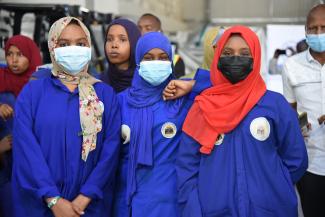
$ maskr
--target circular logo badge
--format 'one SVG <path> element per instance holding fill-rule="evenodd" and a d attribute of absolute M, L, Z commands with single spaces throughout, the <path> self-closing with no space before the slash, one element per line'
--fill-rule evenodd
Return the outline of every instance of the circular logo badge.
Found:
<path fill-rule="evenodd" d="M 177 129 L 175 124 L 170 122 L 168 122 L 164 124 L 163 125 L 161 129 L 161 132 L 164 137 L 167 138 L 172 138 L 176 135 Z"/>
<path fill-rule="evenodd" d="M 270 133 L 270 125 L 267 119 L 263 117 L 258 117 L 251 122 L 250 127 L 250 131 L 253 137 L 258 140 L 260 141 L 264 141 L 269 137 Z"/>
<path fill-rule="evenodd" d="M 220 134 L 217 139 L 216 143 L 215 144 L 216 146 L 221 145 L 224 139 L 224 134 Z"/>

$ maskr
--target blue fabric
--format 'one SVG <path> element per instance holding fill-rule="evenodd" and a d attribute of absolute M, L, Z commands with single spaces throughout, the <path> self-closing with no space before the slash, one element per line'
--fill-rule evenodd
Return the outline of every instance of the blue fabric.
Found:
<path fill-rule="evenodd" d="M 5 121 L 1 118 L 0 119 L 0 139 L 1 139 L 6 136 L 12 133 L 13 125 L 13 118 L 11 118 Z M 6 92 L 4 93 L 0 93 L 0 104 L 7 104 L 13 108 L 14 108 L 15 102 L 15 95 L 12 93 Z"/>
<path fill-rule="evenodd" d="M 176 151 L 178 146 L 182 124 L 189 108 L 189 102 L 183 99 L 165 102 L 162 98 L 162 92 L 167 83 L 172 77 L 169 78 L 159 86 L 153 86 L 146 82 L 139 76 L 137 67 L 134 75 L 134 79 L 130 88 L 122 92 L 118 95 L 122 111 L 122 123 L 130 127 L 131 131 L 131 135 L 130 142 L 123 145 L 122 154 L 118 171 L 116 191 L 115 193 L 114 212 L 113 216 L 118 217 L 150 217 L 163 216 L 178 217 L 176 185 L 175 164 Z M 159 48 L 167 53 L 171 62 L 171 49 L 170 42 L 162 33 L 152 32 L 145 35 L 139 39 L 136 51 L 136 61 L 138 68 L 140 62 L 145 54 L 149 51 L 155 48 Z M 173 138 L 167 138 L 163 136 L 163 126 L 168 122 L 172 123 L 177 129 Z"/>
<path fill-rule="evenodd" d="M 183 133 L 177 160 L 177 173 L 179 194 L 178 198 L 182 216 L 187 217 L 219 216 L 246 217 L 269 217 L 273 216 L 282 217 L 297 217 L 297 200 L 293 184 L 298 181 L 307 169 L 308 159 L 305 144 L 300 129 L 296 112 L 291 107 L 281 94 L 269 91 L 266 93 L 235 129 L 225 135 L 223 142 L 215 147 L 210 155 L 202 155 L 199 151 L 200 145 L 189 136 Z M 255 139 L 251 132 L 252 122 L 261 117 L 265 117 L 270 126 L 270 135 L 264 140 Z"/>
<path fill-rule="evenodd" d="M 155 48 L 158 48 L 164 51 L 168 56 L 172 65 L 172 50 L 168 38 L 161 33 L 157 32 L 150 32 L 140 38 L 137 44 L 135 56 L 137 65 L 131 87 L 127 89 L 126 98 L 127 101 L 130 105 L 129 113 L 132 118 L 130 125 L 134 133 L 131 134 L 130 147 L 130 155 L 128 171 L 128 181 L 127 190 L 128 204 L 130 204 L 131 199 L 136 190 L 136 186 L 135 171 L 138 166 L 141 165 L 151 166 L 153 164 L 152 145 L 152 138 L 151 134 L 153 123 L 153 115 L 152 106 L 159 101 L 162 100 L 162 93 L 164 88 L 170 80 L 172 76 L 171 76 L 163 83 L 157 86 L 153 86 L 139 76 L 139 65 L 146 53 Z M 183 100 L 182 99 L 174 101 L 168 103 L 170 111 L 170 114 L 175 115 L 178 113 L 181 107 Z"/>
<path fill-rule="evenodd" d="M 112 88 L 102 82 L 93 85 L 99 99 L 104 103 L 103 130 L 97 134 L 96 150 L 90 152 L 86 163 L 81 158 L 81 146 L 82 142 L 79 112 L 79 99 L 78 88 L 72 93 L 57 79 L 51 76 L 46 78 L 29 82 L 18 97 L 15 110 L 13 153 L 14 159 L 12 182 L 13 188 L 14 209 L 16 217 L 49 217 L 53 215 L 44 202 L 44 198 L 59 195 L 71 201 L 81 193 L 93 199 L 82 216 L 93 217 L 106 217 L 110 211 L 108 202 L 112 196 L 112 181 L 115 176 L 119 150 L 121 121 L 119 104 Z"/>
<path fill-rule="evenodd" d="M 40 68 L 32 74 L 31 78 L 34 79 L 39 79 L 49 77 L 52 75 L 51 68 Z M 95 67 L 89 66 L 89 73 L 94 77 L 98 79 L 100 79 L 100 74 L 96 71 Z"/>
<path fill-rule="evenodd" d="M 51 69 L 49 68 L 41 68 L 39 69 L 32 74 L 31 78 L 34 79 L 38 79 L 50 77 L 52 74 Z"/>
<path fill-rule="evenodd" d="M 12 155 L 11 151 L 7 151 L 9 152 L 4 153 L 2 157 L 2 167 L 0 168 L 0 216 L 7 217 L 11 217 L 13 216 L 12 201 L 11 184 L 10 179 L 11 181 L 12 167 Z M 6 136 L 12 134 L 13 124 L 13 118 L 11 118 L 5 121 L 0 118 L 0 140 L 4 138 Z M 7 104 L 14 108 L 15 100 L 15 95 L 11 93 L 0 93 L 0 104 Z M 3 213 L 1 213 L 2 210 Z"/>
<path fill-rule="evenodd" d="M 189 98 L 192 100 L 204 90 L 212 86 L 212 84 L 210 78 L 210 71 L 204 69 L 198 68 L 193 79 L 194 81 L 195 79 L 195 83 L 191 93 L 190 92 Z"/>
<path fill-rule="evenodd" d="M 136 166 L 136 191 L 128 205 L 126 197 L 127 183 L 129 182 L 128 171 L 129 161 L 132 156 L 130 151 L 131 147 L 130 143 L 123 144 L 120 159 L 116 183 L 116 189 L 114 199 L 114 212 L 112 216 L 117 217 L 129 217 L 130 215 L 134 217 L 158 217 L 163 216 L 174 217 L 178 217 L 177 196 L 176 181 L 175 164 L 182 126 L 184 120 L 192 102 L 185 100 L 181 110 L 177 115 L 173 115 L 173 111 L 170 110 L 170 104 L 160 99 L 159 101 L 150 107 L 153 114 L 153 121 L 152 128 L 150 132 L 150 136 L 152 141 L 152 153 L 153 163 L 151 166 L 141 165 Z M 122 124 L 129 126 L 131 130 L 131 135 L 136 133 L 131 124 L 134 116 L 130 111 L 132 107 L 127 100 L 127 91 L 123 91 L 118 96 L 122 112 Z M 177 131 L 174 137 L 170 138 L 166 138 L 162 133 L 164 124 L 171 123 L 175 124 Z"/>

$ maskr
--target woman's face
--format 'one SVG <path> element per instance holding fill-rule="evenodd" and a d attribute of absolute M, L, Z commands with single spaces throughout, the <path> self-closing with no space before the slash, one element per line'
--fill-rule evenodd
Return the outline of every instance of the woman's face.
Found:
<path fill-rule="evenodd" d="M 6 61 L 9 69 L 15 74 L 23 74 L 29 67 L 29 61 L 27 57 L 25 57 L 17 47 L 13 45 L 12 44 L 9 48 L 7 53 L 6 54 Z"/>
<path fill-rule="evenodd" d="M 130 44 L 129 40 L 128 35 L 124 27 L 120 25 L 114 25 L 112 26 L 111 26 L 107 34 L 106 38 L 107 38 L 105 46 L 105 51 L 108 58 L 111 63 L 116 65 L 118 69 L 126 70 L 129 66 L 130 52 Z"/>
<path fill-rule="evenodd" d="M 250 49 L 248 45 L 244 39 L 239 35 L 232 35 L 228 40 L 225 45 L 222 51 L 221 56 L 221 57 L 232 56 L 237 56 L 252 57 Z"/>
<path fill-rule="evenodd" d="M 143 61 L 150 61 L 157 60 L 166 61 L 170 61 L 167 53 L 166 53 L 162 50 L 158 48 L 155 48 L 151 50 L 145 54 L 142 60 Z"/>
<path fill-rule="evenodd" d="M 56 48 L 60 47 L 71 46 L 77 46 L 90 47 L 89 43 L 88 42 L 86 34 L 80 26 L 76 24 L 70 24 L 65 27 L 60 36 L 57 43 Z"/>

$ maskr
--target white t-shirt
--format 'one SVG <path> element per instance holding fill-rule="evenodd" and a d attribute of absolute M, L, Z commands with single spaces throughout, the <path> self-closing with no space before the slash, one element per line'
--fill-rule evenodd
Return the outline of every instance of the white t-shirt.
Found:
<path fill-rule="evenodd" d="M 284 65 L 282 74 L 283 80 L 283 92 L 285 97 L 289 103 L 297 102 L 297 110 L 300 112 L 307 112 L 308 120 L 311 124 L 312 128 L 309 134 L 310 136 L 305 139 L 306 142 L 309 160 L 309 164 L 308 171 L 315 174 L 325 176 L 325 124 L 319 125 L 318 120 L 317 120 L 320 116 L 325 115 L 325 65 L 322 65 L 311 56 L 309 50 L 306 51 L 288 58 Z"/>

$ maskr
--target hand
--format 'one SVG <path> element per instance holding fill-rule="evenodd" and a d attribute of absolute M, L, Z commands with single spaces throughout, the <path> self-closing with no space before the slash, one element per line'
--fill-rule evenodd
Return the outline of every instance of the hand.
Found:
<path fill-rule="evenodd" d="M 60 198 L 58 201 L 51 209 L 55 217 L 80 217 L 80 213 L 79 215 L 73 208 L 73 206 L 71 202 L 63 198 Z M 54 198 L 49 198 L 46 200 L 47 202 L 52 201 L 50 200 Z"/>
<path fill-rule="evenodd" d="M 12 135 L 9 135 L 0 140 L 0 154 L 5 152 L 11 150 L 12 146 Z"/>
<path fill-rule="evenodd" d="M 13 116 L 13 112 L 14 112 L 12 107 L 7 104 L 0 104 L 0 116 L 3 120 L 7 120 L 9 118 Z"/>
<path fill-rule="evenodd" d="M 169 82 L 169 83 L 165 88 L 163 92 L 163 99 L 166 100 L 173 100 L 181 97 L 189 93 L 192 89 L 195 83 L 195 80 L 188 80 L 190 81 L 182 80 L 173 80 Z"/>
<path fill-rule="evenodd" d="M 79 194 L 72 202 L 72 206 L 75 212 L 76 212 L 80 215 L 83 215 L 84 213 L 84 211 L 87 207 L 91 201 L 91 198 L 85 196 L 81 194 Z"/>
<path fill-rule="evenodd" d="M 309 133 L 309 132 L 312 128 L 311 123 L 308 123 L 308 124 L 301 128 L 301 132 L 304 138 L 308 138 L 310 136 Z"/>
<path fill-rule="evenodd" d="M 320 124 L 325 124 L 325 115 L 323 115 L 319 117 L 318 120 L 319 124 L 322 125 Z"/>

